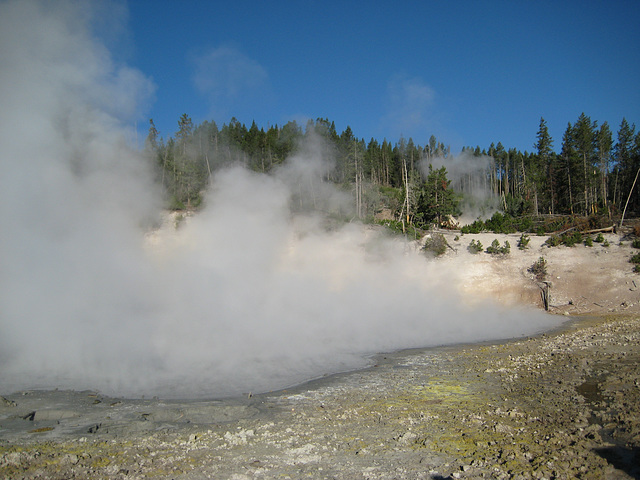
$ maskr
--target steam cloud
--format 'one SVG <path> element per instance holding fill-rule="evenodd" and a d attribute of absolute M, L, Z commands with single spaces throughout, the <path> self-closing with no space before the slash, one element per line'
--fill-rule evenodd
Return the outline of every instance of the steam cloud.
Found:
<path fill-rule="evenodd" d="M 413 347 L 514 336 L 547 328 L 554 322 L 543 314 L 484 306 L 465 307 L 450 289 L 454 278 L 442 273 L 440 265 L 406 249 L 405 245 L 353 224 L 329 232 L 315 215 L 293 215 L 291 207 L 300 189 L 311 194 L 315 207 L 335 208 L 343 199 L 329 185 L 319 182 L 327 157 L 312 143 L 273 176 L 258 175 L 235 166 L 216 175 L 204 209 L 179 228 L 150 232 L 149 222 L 162 206 L 143 157 L 125 145 L 123 124 L 133 113 L 129 106 L 151 94 L 154 87 L 138 71 L 116 66 L 105 49 L 90 33 L 90 14 L 83 3 L 20 1 L 0 4 L 0 88 L 1 202 L 2 206 L 0 296 L 0 391 L 34 388 L 96 388 L 108 394 L 137 396 L 147 394 L 178 397 L 219 396 L 275 389 L 326 373 L 364 365 L 363 354 Z"/>
<path fill-rule="evenodd" d="M 452 186 L 455 190 L 464 192 L 464 197 L 460 206 L 462 211 L 462 224 L 471 223 L 479 217 L 489 218 L 499 207 L 499 200 L 492 191 L 487 179 L 487 173 L 494 159 L 486 155 L 476 156 L 467 150 L 455 156 L 443 157 L 439 156 L 432 159 L 422 161 L 419 165 L 424 176 L 428 175 L 429 163 L 435 168 L 445 167 L 447 171 L 447 177 L 451 180 Z"/>

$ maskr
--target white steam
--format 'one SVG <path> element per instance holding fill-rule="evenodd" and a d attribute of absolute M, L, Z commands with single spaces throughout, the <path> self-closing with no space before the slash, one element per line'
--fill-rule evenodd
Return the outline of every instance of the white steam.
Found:
<path fill-rule="evenodd" d="M 418 253 L 406 251 L 406 246 L 355 224 L 328 231 L 318 217 L 293 215 L 301 190 L 310 194 L 316 210 L 335 210 L 343 199 L 330 185 L 320 182 L 327 160 L 313 144 L 270 178 L 236 167 L 217 173 L 203 211 L 178 228 L 149 233 L 149 219 L 160 203 L 142 158 L 125 145 L 122 124 L 135 100 L 151 92 L 150 84 L 139 72 L 115 66 L 104 48 L 92 37 L 84 17 L 75 9 L 76 3 L 16 1 L 0 4 L 0 105 L 0 141 L 2 226 L 0 233 L 0 391 L 30 388 L 93 388 L 118 395 L 217 396 L 279 388 L 321 374 L 363 365 L 362 354 L 412 347 L 504 337 L 537 331 L 554 323 L 550 318 L 535 312 L 465 307 L 453 290 L 452 279 Z"/>
<path fill-rule="evenodd" d="M 488 218 L 500 208 L 500 200 L 491 189 L 490 178 L 490 170 L 494 160 L 490 156 L 484 155 L 475 156 L 472 152 L 466 150 L 455 156 L 439 157 L 423 160 L 420 164 L 421 170 L 426 179 L 429 163 L 436 169 L 444 166 L 447 171 L 447 177 L 451 182 L 451 186 L 456 192 L 464 194 L 460 206 L 462 211 L 461 224 L 471 223 L 479 217 Z"/>

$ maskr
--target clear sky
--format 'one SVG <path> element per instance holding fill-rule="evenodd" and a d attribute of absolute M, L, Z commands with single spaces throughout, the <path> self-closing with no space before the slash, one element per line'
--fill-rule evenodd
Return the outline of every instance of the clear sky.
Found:
<path fill-rule="evenodd" d="M 197 123 L 213 119 L 221 126 L 234 116 L 249 127 L 254 119 L 260 128 L 295 120 L 304 126 L 306 119 L 322 117 L 334 121 L 339 133 L 349 124 L 358 138 L 397 141 L 401 134 L 424 146 L 432 134 L 457 152 L 463 145 L 484 148 L 499 141 L 506 147 L 532 151 L 541 116 L 546 119 L 556 152 L 560 150 L 563 132 L 583 111 L 600 125 L 607 120 L 615 136 L 623 117 L 640 127 L 640 1 L 409 1 L 401 2 L 311 1 L 207 1 L 131 0 L 128 5 L 127 35 L 112 43 L 112 54 L 152 79 L 157 89 L 144 114 L 152 118 L 163 137 L 175 135 L 179 116 L 185 112 Z M 142 120 L 138 130 L 146 133 L 148 125 Z"/>

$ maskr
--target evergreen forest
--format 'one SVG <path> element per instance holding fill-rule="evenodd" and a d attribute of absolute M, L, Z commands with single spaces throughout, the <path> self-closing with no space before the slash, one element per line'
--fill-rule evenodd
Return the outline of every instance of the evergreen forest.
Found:
<path fill-rule="evenodd" d="M 281 164 L 311 136 L 322 138 L 323 154 L 334 161 L 334 166 L 323 179 L 350 193 L 353 199 L 353 215 L 363 220 L 372 221 L 383 213 L 387 220 L 408 228 L 426 229 L 433 225 L 440 227 L 451 226 L 463 207 L 472 209 L 477 215 L 498 211 L 500 218 L 525 219 L 517 230 L 532 231 L 533 219 L 561 217 L 599 218 L 604 223 L 640 216 L 640 186 L 636 185 L 640 168 L 640 133 L 623 118 L 615 134 L 606 121 L 599 125 L 584 113 L 573 124 L 569 122 L 561 140 L 551 138 L 544 118 L 540 119 L 537 134 L 532 135 L 532 152 L 503 147 L 501 142 L 487 146 L 464 147 L 457 155 L 432 135 L 424 146 L 402 137 L 394 143 L 356 137 L 350 127 L 338 134 L 334 123 L 326 119 L 309 120 L 304 127 L 293 121 L 263 129 L 253 122 L 249 128 L 235 118 L 220 127 L 212 120 L 195 125 L 187 114 L 181 115 L 175 136 L 162 138 L 151 119 L 145 149 L 153 163 L 171 209 L 199 208 L 208 185 L 219 169 L 239 163 L 256 172 L 268 173 Z"/>

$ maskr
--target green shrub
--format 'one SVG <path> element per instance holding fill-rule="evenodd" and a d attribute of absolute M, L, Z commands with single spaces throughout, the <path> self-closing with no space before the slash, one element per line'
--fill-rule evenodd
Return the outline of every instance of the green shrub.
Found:
<path fill-rule="evenodd" d="M 481 220 L 477 219 L 479 220 L 474 221 L 472 224 L 461 227 L 461 233 L 464 234 L 476 234 L 481 233 L 485 231 L 485 223 Z"/>
<path fill-rule="evenodd" d="M 604 241 L 605 240 L 603 235 L 601 234 L 603 233 L 599 233 L 594 240 L 597 243 L 603 243 Z"/>
<path fill-rule="evenodd" d="M 505 241 L 505 245 L 501 247 L 499 241 L 495 238 L 493 242 L 492 242 L 491 246 L 487 247 L 486 252 L 487 253 L 496 255 L 497 254 L 501 254 L 505 255 L 510 253 L 510 245 L 508 241 Z"/>
<path fill-rule="evenodd" d="M 565 233 L 561 235 L 552 235 L 545 241 L 545 245 L 551 247 L 555 247 L 560 245 L 564 245 L 570 247 L 574 246 L 582 241 L 582 233 L 575 231 L 577 232 Z"/>
<path fill-rule="evenodd" d="M 482 251 L 483 250 L 483 246 L 480 241 L 472 240 L 469 245 L 468 249 L 470 253 L 476 254 Z"/>
<path fill-rule="evenodd" d="M 518 227 L 517 225 L 517 230 L 521 232 L 532 232 L 534 227 L 533 221 L 531 217 L 520 217 Z"/>
<path fill-rule="evenodd" d="M 499 212 L 495 212 L 490 219 L 485 221 L 486 229 L 491 231 L 494 233 L 513 233 L 517 231 L 516 220 L 508 214 L 503 214 Z"/>
<path fill-rule="evenodd" d="M 486 249 L 486 253 L 492 254 L 496 254 L 499 253 L 500 245 L 498 240 L 496 239 L 494 239 L 491 245 Z"/>
<path fill-rule="evenodd" d="M 593 241 L 591 237 L 586 237 L 584 241 L 584 245 L 588 247 L 592 247 L 593 245 Z"/>
<path fill-rule="evenodd" d="M 552 235 L 543 243 L 549 247 L 554 247 L 559 246 L 562 242 L 559 236 L 557 235 Z"/>
<path fill-rule="evenodd" d="M 168 205 L 168 209 L 176 211 L 185 210 L 186 208 L 185 204 L 181 201 L 174 195 L 169 199 Z"/>
<path fill-rule="evenodd" d="M 547 275 L 547 262 L 543 257 L 539 257 L 539 259 L 527 270 L 534 275 L 538 281 L 544 281 Z"/>
<path fill-rule="evenodd" d="M 638 249 L 640 249 L 640 239 L 634 239 L 632 243 L 632 247 Z"/>
<path fill-rule="evenodd" d="M 572 247 L 579 243 L 581 243 L 582 240 L 582 236 L 580 232 L 571 232 L 573 233 L 563 235 L 562 243 L 568 247 Z"/>
<path fill-rule="evenodd" d="M 630 258 L 629 262 L 632 263 L 636 264 L 640 264 L 640 253 L 634 255 Z"/>
<path fill-rule="evenodd" d="M 530 237 L 523 233 L 518 241 L 518 245 L 517 245 L 519 249 L 523 250 L 527 248 L 530 241 Z"/>
<path fill-rule="evenodd" d="M 403 224 L 401 221 L 393 220 L 378 220 L 374 223 L 385 227 L 393 233 L 400 235 L 406 235 L 410 239 L 416 239 L 421 237 L 423 233 L 412 225 L 404 224 L 404 232 L 403 229 Z"/>
<path fill-rule="evenodd" d="M 176 215 L 174 221 L 174 228 L 177 229 L 182 225 L 186 218 L 181 212 L 180 214 Z"/>
<path fill-rule="evenodd" d="M 429 252 L 434 254 L 437 256 L 443 255 L 446 251 L 448 245 L 444 235 L 439 233 L 431 234 L 429 238 L 427 238 L 423 247 L 423 251 Z"/>
<path fill-rule="evenodd" d="M 610 246 L 609 242 L 605 239 L 603 243 L 602 244 L 603 247 L 608 247 Z"/>

